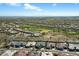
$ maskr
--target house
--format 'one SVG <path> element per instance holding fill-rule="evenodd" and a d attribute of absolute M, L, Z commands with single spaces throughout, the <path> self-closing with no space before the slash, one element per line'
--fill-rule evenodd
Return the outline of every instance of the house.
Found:
<path fill-rule="evenodd" d="M 68 50 L 70 51 L 74 51 L 75 45 L 71 43 L 69 43 L 69 47 Z"/>
<path fill-rule="evenodd" d="M 26 43 L 24 42 L 11 42 L 7 45 L 9 45 L 11 49 L 12 46 L 12 48 L 16 48 L 25 47 Z"/>
<path fill-rule="evenodd" d="M 29 56 L 29 51 L 21 50 L 17 51 L 17 52 L 12 55 L 14 56 Z"/>
<path fill-rule="evenodd" d="M 40 56 L 41 55 L 41 51 L 31 51 L 30 56 Z"/>
<path fill-rule="evenodd" d="M 14 44 L 12 43 L 8 46 L 10 47 L 14 47 Z"/>
<path fill-rule="evenodd" d="M 26 43 L 27 42 L 20 42 L 20 47 L 24 47 L 25 49 Z"/>
<path fill-rule="evenodd" d="M 15 48 L 20 48 L 20 43 L 19 42 L 15 42 L 15 44 L 14 42 Z"/>
<path fill-rule="evenodd" d="M 53 56 L 52 52 L 41 52 L 41 56 Z"/>
<path fill-rule="evenodd" d="M 12 34 L 17 34 L 19 32 L 12 30 L 10 30 L 9 33 Z"/>
<path fill-rule="evenodd" d="M 76 45 L 76 51 L 79 51 L 79 43 L 77 44 Z"/>
<path fill-rule="evenodd" d="M 36 42 L 35 48 L 36 48 L 40 49 L 45 47 L 46 46 L 46 42 Z"/>
<path fill-rule="evenodd" d="M 56 46 L 55 46 L 57 50 L 62 50 L 67 47 L 66 44 L 67 43 L 56 43 Z"/>
<path fill-rule="evenodd" d="M 67 50 L 72 51 L 79 51 L 79 44 L 77 43 L 70 43 L 69 45 L 69 49 Z"/>
<path fill-rule="evenodd" d="M 55 47 L 55 43 L 47 42 L 46 44 L 46 48 L 49 49 L 51 49 Z"/>
<path fill-rule="evenodd" d="M 34 47 L 36 43 L 37 42 L 27 42 L 26 47 Z"/>
<path fill-rule="evenodd" d="M 69 45 L 69 43 L 67 42 L 65 42 L 63 47 L 64 49 L 68 49 Z"/>
<path fill-rule="evenodd" d="M 24 37 L 29 37 L 33 35 L 29 34 L 23 33 Z"/>
<path fill-rule="evenodd" d="M 37 37 L 41 36 L 41 33 L 33 33 L 33 36 Z"/>

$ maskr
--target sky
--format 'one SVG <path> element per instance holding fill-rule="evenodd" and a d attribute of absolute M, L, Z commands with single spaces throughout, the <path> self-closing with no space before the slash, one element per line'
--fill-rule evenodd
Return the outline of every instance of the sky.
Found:
<path fill-rule="evenodd" d="M 0 16 L 79 16 L 79 4 L 77 3 L 0 3 Z"/>

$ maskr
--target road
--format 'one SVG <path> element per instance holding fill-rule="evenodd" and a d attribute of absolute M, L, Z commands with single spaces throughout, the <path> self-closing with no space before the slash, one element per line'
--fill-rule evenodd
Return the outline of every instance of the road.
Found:
<path fill-rule="evenodd" d="M 75 52 L 65 51 L 53 50 L 32 50 L 28 48 L 27 49 L 25 48 L 20 49 L 16 48 L 14 49 L 9 49 L 4 52 L 1 56 L 11 56 L 15 53 L 20 50 L 31 51 L 42 51 L 55 53 L 62 53 L 69 56 L 79 56 L 79 52 Z"/>
<path fill-rule="evenodd" d="M 18 51 L 16 50 L 7 50 L 0 56 L 11 56 L 16 52 Z"/>

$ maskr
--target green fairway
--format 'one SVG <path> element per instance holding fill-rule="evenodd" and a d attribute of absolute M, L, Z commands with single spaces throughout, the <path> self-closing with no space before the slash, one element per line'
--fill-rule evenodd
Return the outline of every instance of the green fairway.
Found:
<path fill-rule="evenodd" d="M 67 30 L 63 29 L 65 30 L 57 28 L 53 28 L 45 26 L 39 25 L 24 25 L 19 27 L 21 29 L 30 31 L 35 32 L 49 32 L 47 31 L 56 32 L 62 32 L 67 35 L 79 35 L 79 32 L 70 31 L 70 33 L 67 28 Z"/>
<path fill-rule="evenodd" d="M 39 32 L 43 30 L 43 29 L 46 30 L 52 30 L 52 28 L 45 27 L 43 26 L 31 25 L 23 25 L 25 26 L 20 26 L 21 29 L 26 30 L 32 31 L 35 32 Z"/>

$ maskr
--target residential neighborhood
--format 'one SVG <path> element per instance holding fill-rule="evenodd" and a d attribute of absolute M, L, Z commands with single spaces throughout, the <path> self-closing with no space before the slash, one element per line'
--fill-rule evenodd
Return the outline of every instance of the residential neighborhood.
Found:
<path fill-rule="evenodd" d="M 79 24 L 78 22 L 75 26 L 76 19 L 75 22 L 72 24 L 56 24 L 52 25 L 48 24 L 50 25 L 34 24 L 32 23 L 31 25 L 29 22 L 29 26 L 26 22 L 25 24 L 21 22 L 20 21 L 16 23 L 14 21 L 13 23 L 8 20 L 5 22 L 4 21 L 6 20 L 1 20 L 4 22 L 1 22 L 0 27 L 0 55 L 5 56 L 76 56 L 74 55 L 78 56 L 79 55 L 78 51 L 79 53 L 79 34 L 78 34 L 79 32 L 78 27 L 79 29 Z M 17 23 L 21 23 L 19 26 Z M 73 21 L 72 19 L 71 22 Z M 10 23 L 7 23 L 8 22 Z"/>

